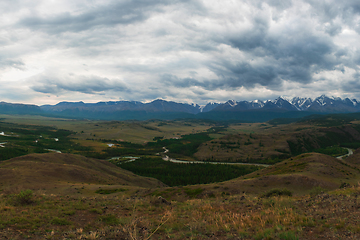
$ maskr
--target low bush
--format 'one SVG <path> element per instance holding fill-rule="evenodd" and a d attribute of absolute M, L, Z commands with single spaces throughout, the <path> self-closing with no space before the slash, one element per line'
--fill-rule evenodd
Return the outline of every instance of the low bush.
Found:
<path fill-rule="evenodd" d="M 311 189 L 309 193 L 311 197 L 312 196 L 313 197 L 321 194 L 324 193 L 325 189 L 324 189 L 319 186 L 317 187 L 313 187 L 315 188 Z"/>
<path fill-rule="evenodd" d="M 53 218 L 50 222 L 51 224 L 56 225 L 62 226 L 71 225 L 72 223 L 72 222 L 67 220 L 63 218 L 60 218 L 57 217 Z"/>
<path fill-rule="evenodd" d="M 342 189 L 343 188 L 347 188 L 351 186 L 349 183 L 343 182 L 340 186 L 339 188 Z"/>
<path fill-rule="evenodd" d="M 114 193 L 127 191 L 127 189 L 123 189 L 121 188 L 119 189 L 100 189 L 96 191 L 95 192 L 95 193 L 102 194 L 110 194 Z"/>
<path fill-rule="evenodd" d="M 204 191 L 204 189 L 198 188 L 194 189 L 185 189 L 185 192 L 189 197 L 194 198 L 196 197 Z"/>
<path fill-rule="evenodd" d="M 265 193 L 260 196 L 262 198 L 267 198 L 275 196 L 292 196 L 292 192 L 290 190 L 283 188 L 285 189 L 275 189 L 269 190 L 269 191 Z"/>
<path fill-rule="evenodd" d="M 109 215 L 101 216 L 98 218 L 99 221 L 104 223 L 108 225 L 118 225 L 120 222 L 119 217 L 118 219 L 115 215 L 111 214 L 107 214 Z"/>
<path fill-rule="evenodd" d="M 28 205 L 33 203 L 33 191 L 29 189 L 22 191 L 18 194 L 15 194 L 11 196 L 11 200 L 13 205 Z"/>

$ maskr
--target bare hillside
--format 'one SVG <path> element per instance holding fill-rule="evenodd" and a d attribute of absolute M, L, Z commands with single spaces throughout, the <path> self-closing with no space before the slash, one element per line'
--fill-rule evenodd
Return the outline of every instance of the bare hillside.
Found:
<path fill-rule="evenodd" d="M 152 188 L 166 185 L 155 179 L 138 176 L 128 171 L 119 168 L 106 161 L 87 158 L 79 155 L 51 153 L 45 154 L 32 154 L 11 159 L 6 161 L 0 162 L 0 187 L 7 187 L 9 188 L 20 185 L 24 188 L 39 189 L 52 189 L 63 186 L 75 184 L 94 185 L 122 185 Z"/>

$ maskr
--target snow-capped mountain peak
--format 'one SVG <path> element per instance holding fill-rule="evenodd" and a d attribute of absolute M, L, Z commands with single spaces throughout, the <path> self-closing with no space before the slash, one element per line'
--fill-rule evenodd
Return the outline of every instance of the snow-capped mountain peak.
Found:
<path fill-rule="evenodd" d="M 237 104 L 238 103 L 234 100 L 230 100 L 226 103 L 228 104 L 232 107 L 235 107 Z"/>

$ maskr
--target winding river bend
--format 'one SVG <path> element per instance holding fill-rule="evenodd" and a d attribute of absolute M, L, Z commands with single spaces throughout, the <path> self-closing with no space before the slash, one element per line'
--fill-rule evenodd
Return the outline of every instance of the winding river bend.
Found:
<path fill-rule="evenodd" d="M 190 164 L 188 163 L 211 164 L 219 164 L 238 165 L 249 165 L 266 167 L 272 166 L 267 164 L 251 163 L 238 163 L 226 162 L 222 162 L 194 161 L 188 161 L 175 159 L 171 158 L 167 155 L 166 154 L 170 151 L 164 147 L 163 146 L 164 152 L 156 154 L 159 155 L 161 155 L 162 159 L 162 160 L 171 162 L 175 163 Z M 347 157 L 353 154 L 353 150 L 349 148 L 345 148 L 348 150 L 348 153 L 344 155 L 343 155 L 336 158 L 342 160 L 343 157 Z M 121 163 L 126 163 L 135 161 L 140 157 L 126 157 L 126 158 L 130 159 Z M 110 159 L 117 159 L 122 158 L 124 157 L 114 157 Z M 52 149 L 48 149 L 46 150 L 50 150 Z"/>
<path fill-rule="evenodd" d="M 353 154 L 353 150 L 349 148 L 344 148 L 348 150 L 348 153 L 347 154 L 336 157 L 336 158 L 341 160 L 345 157 L 347 157 Z"/>
<path fill-rule="evenodd" d="M 164 153 L 159 154 L 162 155 L 162 159 L 165 161 L 169 161 L 175 163 L 182 163 L 186 164 L 190 163 L 194 163 L 207 164 L 205 163 L 214 164 L 220 164 L 237 165 L 249 165 L 266 167 L 271 166 L 266 164 L 248 163 L 236 163 L 224 162 L 220 162 L 196 161 L 191 161 L 179 160 L 171 158 L 167 155 L 166 154 L 170 151 L 164 147 L 163 146 L 164 152 Z"/>

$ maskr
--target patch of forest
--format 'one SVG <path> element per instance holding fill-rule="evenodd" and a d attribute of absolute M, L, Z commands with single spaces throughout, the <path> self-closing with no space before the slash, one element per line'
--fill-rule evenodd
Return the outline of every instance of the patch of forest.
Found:
<path fill-rule="evenodd" d="M 135 161 L 126 163 L 118 163 L 117 166 L 130 171 L 137 175 L 156 178 L 169 186 L 180 186 L 221 182 L 239 177 L 261 169 L 263 167 L 250 165 L 229 165 L 225 164 L 193 163 L 183 164 L 185 163 L 174 163 L 162 160 L 161 158 L 142 158 Z"/>
<path fill-rule="evenodd" d="M 53 127 L 33 125 L 25 125 L 2 122 L 0 122 L 0 142 L 4 144 L 0 148 L 0 160 L 6 160 L 15 157 L 32 153 L 42 153 L 49 152 L 49 149 L 57 150 L 63 152 L 70 152 L 88 150 L 88 148 L 72 142 L 69 136 L 75 132 L 66 130 L 53 128 Z"/>
<path fill-rule="evenodd" d="M 343 154 L 348 152 L 340 147 L 344 147 L 351 148 L 355 149 L 360 147 L 360 125 L 352 124 L 350 125 L 345 125 L 337 127 L 328 127 L 319 129 L 319 131 L 309 133 L 309 132 L 302 133 L 297 135 L 295 140 L 288 140 L 289 147 L 293 156 L 298 155 L 302 153 L 315 151 L 316 152 L 322 153 L 334 156 Z"/>

